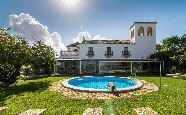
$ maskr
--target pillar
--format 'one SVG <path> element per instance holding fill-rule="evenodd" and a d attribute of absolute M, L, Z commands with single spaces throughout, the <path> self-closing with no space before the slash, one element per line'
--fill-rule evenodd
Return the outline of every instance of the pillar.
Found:
<path fill-rule="evenodd" d="M 80 66 L 79 69 L 80 67 L 79 71 L 81 75 L 81 60 L 79 66 Z"/>
<path fill-rule="evenodd" d="M 99 75 L 100 73 L 100 60 L 99 62 Z"/>
<path fill-rule="evenodd" d="M 133 73 L 133 64 L 131 60 L 131 76 Z"/>
<path fill-rule="evenodd" d="M 56 66 L 56 60 L 54 63 L 54 74 L 56 74 L 56 68 L 55 70 Z"/>

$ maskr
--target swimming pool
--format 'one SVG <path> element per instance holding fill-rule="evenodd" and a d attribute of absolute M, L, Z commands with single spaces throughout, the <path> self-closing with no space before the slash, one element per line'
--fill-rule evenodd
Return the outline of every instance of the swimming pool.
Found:
<path fill-rule="evenodd" d="M 73 90 L 89 92 L 110 92 L 107 86 L 109 82 L 114 82 L 115 85 L 118 92 L 122 92 L 135 90 L 140 89 L 143 85 L 144 84 L 139 81 L 140 80 L 136 80 L 125 77 L 107 76 L 85 76 L 81 77 L 77 77 L 69 79 L 66 80 L 62 82 L 62 85 L 67 88 L 69 88 Z"/>

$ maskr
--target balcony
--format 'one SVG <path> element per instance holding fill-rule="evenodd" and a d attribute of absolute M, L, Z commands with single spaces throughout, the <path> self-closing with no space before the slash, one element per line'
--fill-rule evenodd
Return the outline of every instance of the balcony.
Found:
<path fill-rule="evenodd" d="M 126 58 L 130 57 L 130 52 L 128 51 L 122 51 L 122 56 Z"/>
<path fill-rule="evenodd" d="M 106 57 L 109 58 L 113 56 L 113 51 L 106 51 L 105 54 Z"/>
<path fill-rule="evenodd" d="M 79 56 L 79 52 L 77 51 L 60 51 L 60 58 L 71 59 L 78 58 Z"/>
<path fill-rule="evenodd" d="M 90 58 L 91 58 L 95 56 L 94 51 L 88 51 L 87 57 L 88 56 Z"/>

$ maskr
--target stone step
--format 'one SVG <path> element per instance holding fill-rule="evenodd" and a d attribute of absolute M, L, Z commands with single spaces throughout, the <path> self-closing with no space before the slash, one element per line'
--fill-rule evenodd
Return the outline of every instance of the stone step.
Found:
<path fill-rule="evenodd" d="M 47 109 L 30 109 L 26 111 L 18 115 L 39 115 L 45 112 Z"/>
<path fill-rule="evenodd" d="M 103 112 L 102 108 L 88 108 L 84 111 L 83 115 L 102 115 L 102 110 Z"/>
<path fill-rule="evenodd" d="M 142 108 L 140 108 L 135 109 L 134 107 L 134 109 L 137 114 L 138 115 L 160 115 L 158 113 L 151 108 L 149 107 L 140 107 Z"/>

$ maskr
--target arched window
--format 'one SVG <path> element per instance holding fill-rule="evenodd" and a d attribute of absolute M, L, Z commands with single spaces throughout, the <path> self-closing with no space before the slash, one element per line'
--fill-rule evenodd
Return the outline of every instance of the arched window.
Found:
<path fill-rule="evenodd" d="M 132 35 L 134 38 L 134 28 L 132 31 Z"/>
<path fill-rule="evenodd" d="M 134 36 L 134 28 L 131 32 L 131 38 L 135 37 Z"/>
<path fill-rule="evenodd" d="M 144 28 L 142 27 L 141 26 L 138 30 L 138 36 L 144 36 Z"/>
<path fill-rule="evenodd" d="M 152 27 L 148 27 L 147 30 L 147 36 L 152 36 Z"/>

